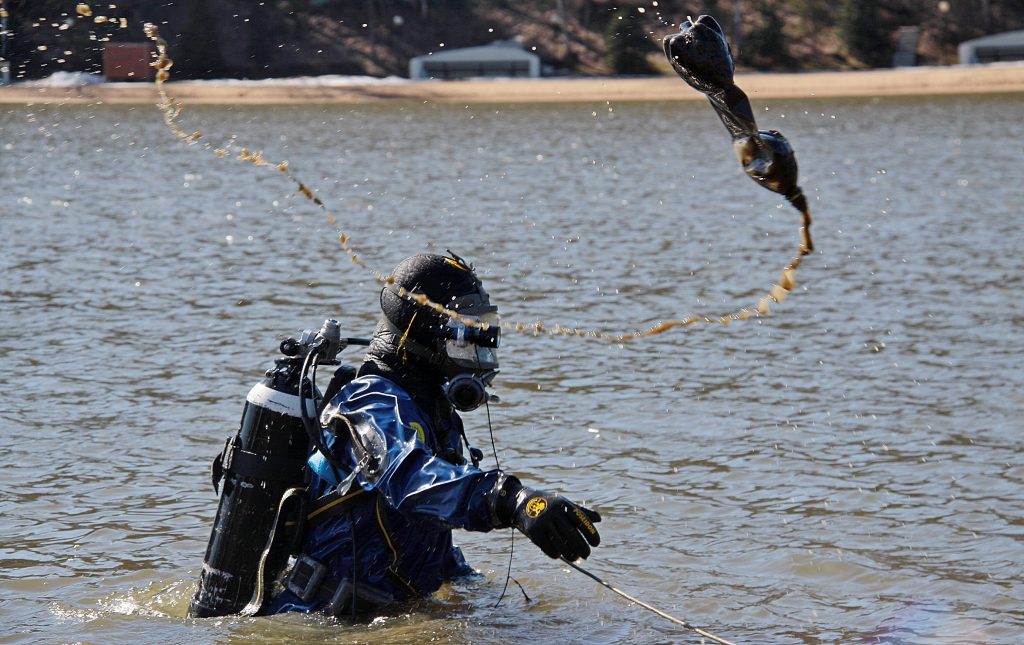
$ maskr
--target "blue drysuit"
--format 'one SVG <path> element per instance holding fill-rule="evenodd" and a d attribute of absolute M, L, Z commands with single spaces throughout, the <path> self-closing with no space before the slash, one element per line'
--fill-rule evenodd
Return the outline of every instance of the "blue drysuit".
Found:
<path fill-rule="evenodd" d="M 334 397 L 322 415 L 324 446 L 345 472 L 337 472 L 318 451 L 308 461 L 310 501 L 332 491 L 355 467 L 359 460 L 347 430 L 330 420 L 340 415 L 354 421 L 362 421 L 361 429 L 372 434 L 384 459 L 376 473 L 359 472 L 345 497 L 353 496 L 345 511 L 307 529 L 303 552 L 325 565 L 334 580 L 354 580 L 399 601 L 431 594 L 446 580 L 474 573 L 452 541 L 452 527 L 485 532 L 502 525 L 493 514 L 491 497 L 502 474 L 499 470 L 483 471 L 469 464 L 456 464 L 437 455 L 461 455 L 462 420 L 453 410 L 446 428 L 435 428 L 429 417 L 402 388 L 384 377 L 372 375 L 354 379 Z M 320 599 L 303 604 L 295 594 L 285 591 L 272 600 L 263 613 L 270 614 L 288 611 L 315 611 L 326 603 Z"/>

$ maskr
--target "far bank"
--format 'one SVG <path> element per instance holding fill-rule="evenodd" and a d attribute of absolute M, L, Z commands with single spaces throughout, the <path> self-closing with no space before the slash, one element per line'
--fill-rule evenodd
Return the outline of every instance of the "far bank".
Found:
<path fill-rule="evenodd" d="M 546 103 L 555 102 L 700 100 L 704 97 L 675 77 L 608 78 L 479 79 L 458 81 L 418 81 L 340 77 L 315 77 L 253 81 L 170 82 L 167 86 L 170 96 L 187 104 L 275 104 L 320 103 L 353 104 L 383 102 L 485 103 Z M 771 99 L 1024 93 L 1024 62 L 985 65 L 907 68 L 878 70 L 797 73 L 749 73 L 736 75 L 736 83 L 753 99 Z M 140 104 L 157 102 L 156 86 L 146 83 L 102 83 L 64 87 L 48 86 L 37 82 L 0 87 L 0 103 L 15 104 L 38 103 L 95 103 Z"/>

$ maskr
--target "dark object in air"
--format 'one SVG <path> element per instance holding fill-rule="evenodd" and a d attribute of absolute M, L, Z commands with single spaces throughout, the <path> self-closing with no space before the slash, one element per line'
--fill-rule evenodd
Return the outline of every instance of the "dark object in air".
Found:
<path fill-rule="evenodd" d="M 719 23 L 710 15 L 701 15 L 696 21 L 684 21 L 679 33 L 667 35 L 663 42 L 664 51 L 672 67 L 687 84 L 705 94 L 732 138 L 734 151 L 748 176 L 764 187 L 785 197 L 803 215 L 803 255 L 814 250 L 810 234 L 811 217 L 803 191 L 798 185 L 798 167 L 794 151 L 786 138 L 776 130 L 758 131 L 748 96 L 734 84 L 734 66 L 730 48 Z"/>

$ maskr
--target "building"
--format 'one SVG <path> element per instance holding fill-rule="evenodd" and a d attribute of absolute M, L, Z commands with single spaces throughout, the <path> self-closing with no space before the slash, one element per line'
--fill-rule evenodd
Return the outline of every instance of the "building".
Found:
<path fill-rule="evenodd" d="M 903 26 L 898 29 L 896 50 L 893 56 L 892 67 L 910 67 L 916 65 L 917 57 L 917 51 L 919 44 L 921 31 L 919 26 Z"/>
<path fill-rule="evenodd" d="M 514 41 L 499 41 L 489 45 L 442 51 L 413 58 L 409 64 L 409 79 L 453 79 L 475 77 L 539 77 L 541 68 L 540 57 L 523 49 L 521 45 Z"/>
<path fill-rule="evenodd" d="M 960 64 L 973 64 L 1003 61 L 1019 61 L 1024 60 L 1024 30 L 1020 30 L 976 38 L 959 44 L 958 49 Z"/>
<path fill-rule="evenodd" d="M 150 63 L 155 60 L 156 49 L 153 43 L 149 42 L 133 43 L 118 42 L 105 44 L 102 55 L 103 69 L 103 74 L 107 81 L 150 81 L 155 78 L 156 70 Z"/>

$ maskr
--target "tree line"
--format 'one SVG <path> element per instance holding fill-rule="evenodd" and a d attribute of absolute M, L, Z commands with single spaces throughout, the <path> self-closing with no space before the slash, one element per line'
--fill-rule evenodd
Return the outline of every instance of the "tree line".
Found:
<path fill-rule="evenodd" d="M 263 77 L 321 74 L 405 75 L 409 58 L 429 52 L 511 38 L 540 55 L 547 73 L 585 75 L 667 73 L 659 52 L 660 38 L 686 17 L 709 13 L 722 22 L 740 66 L 762 69 L 833 69 L 890 66 L 899 26 L 920 26 L 920 59 L 929 64 L 955 63 L 955 44 L 975 36 L 1024 28 L 1024 2 L 1013 0 L 652 0 L 640 1 L 586 0 L 165 0 L 123 0 L 115 4 L 97 4 L 89 17 L 76 12 L 76 2 L 65 0 L 0 0 L 8 18 L 3 50 L 16 80 L 43 77 L 60 70 L 100 72 L 104 43 L 120 41 L 143 41 L 142 23 L 155 22 L 171 46 L 174 78 Z M 96 21 L 96 15 L 106 12 L 105 21 Z"/>

